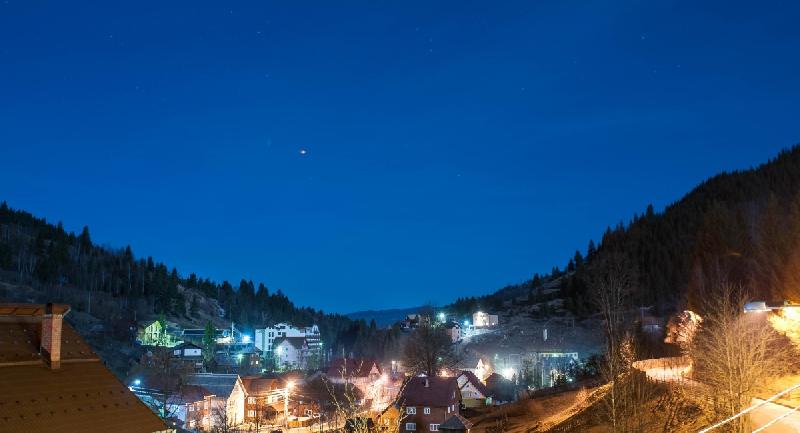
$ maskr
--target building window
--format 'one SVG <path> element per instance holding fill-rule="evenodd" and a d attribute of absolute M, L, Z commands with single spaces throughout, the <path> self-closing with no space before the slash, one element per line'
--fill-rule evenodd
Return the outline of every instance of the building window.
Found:
<path fill-rule="evenodd" d="M 406 410 L 407 415 L 415 415 L 416 413 L 416 408 L 414 407 L 407 407 Z"/>
<path fill-rule="evenodd" d="M 256 403 L 256 399 L 253 397 L 248 397 L 248 403 L 250 404 L 254 404 Z"/>
<path fill-rule="evenodd" d="M 406 423 L 406 430 L 409 431 L 415 431 L 416 429 L 416 424 L 414 423 Z"/>
<path fill-rule="evenodd" d="M 451 412 L 451 408 L 449 405 L 447 408 L 447 413 L 449 414 Z"/>
<path fill-rule="evenodd" d="M 439 431 L 439 424 L 430 424 L 430 431 Z"/>
<path fill-rule="evenodd" d="M 431 413 L 431 409 L 429 407 L 425 407 L 423 411 L 424 414 L 429 415 Z"/>
<path fill-rule="evenodd" d="M 248 413 L 248 417 L 252 417 L 251 418 L 255 417 L 255 410 L 249 410 Z"/>
<path fill-rule="evenodd" d="M 194 406 L 192 405 L 188 405 L 188 411 L 194 411 Z"/>

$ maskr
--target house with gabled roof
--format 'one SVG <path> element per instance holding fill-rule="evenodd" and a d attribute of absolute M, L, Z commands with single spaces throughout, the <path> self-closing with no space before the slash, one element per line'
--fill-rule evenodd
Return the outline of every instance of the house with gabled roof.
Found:
<path fill-rule="evenodd" d="M 72 326 L 63 320 L 71 308 L 66 304 L 0 304 L 0 394 L 0 431 L 35 433 L 49 433 L 55 431 L 62 433 L 80 432 L 161 433 L 174 432 L 124 385 L 104 364 Z"/>
<path fill-rule="evenodd" d="M 457 370 L 472 372 L 481 382 L 485 381 L 488 376 L 492 374 L 493 370 L 492 366 L 489 362 L 487 357 L 482 356 L 476 352 L 472 351 L 467 353 L 461 358 L 456 366 Z"/>
<path fill-rule="evenodd" d="M 457 378 L 458 383 L 462 398 L 462 404 L 466 407 L 477 407 L 488 406 L 492 404 L 491 393 L 484 383 L 480 381 L 474 373 L 467 371 L 462 371 Z"/>
<path fill-rule="evenodd" d="M 413 377 L 407 380 L 397 399 L 397 404 L 404 412 L 400 424 L 399 433 L 429 433 L 439 431 L 439 426 L 452 416 L 460 413 L 461 396 L 456 377 Z"/>
<path fill-rule="evenodd" d="M 213 395 L 209 401 L 209 414 L 211 426 L 216 426 L 224 422 L 232 426 L 237 419 L 239 423 L 243 421 L 244 417 L 244 406 L 237 406 L 237 393 L 234 392 L 239 378 L 238 374 L 199 373 L 197 374 L 190 374 L 186 376 L 185 381 L 186 385 L 190 385 L 199 386 L 209 391 Z"/>
<path fill-rule="evenodd" d="M 329 381 L 336 384 L 352 384 L 359 390 L 363 397 L 365 405 L 376 410 L 382 410 L 395 398 L 398 390 L 394 380 L 383 373 L 381 366 L 375 358 L 338 358 L 333 360 L 326 374 Z"/>
<path fill-rule="evenodd" d="M 201 428 L 207 430 L 214 426 L 214 395 L 207 389 L 201 386 L 195 385 L 183 385 L 179 393 L 169 396 L 167 402 L 167 413 L 169 413 L 181 423 L 180 426 L 187 429 L 193 430 Z"/>
<path fill-rule="evenodd" d="M 274 418 L 278 411 L 282 411 L 284 401 L 285 383 L 278 379 L 259 376 L 245 376 L 238 379 L 231 396 L 234 400 L 233 405 L 237 406 L 237 414 L 241 414 L 243 422 L 253 422 L 257 421 L 262 422 Z"/>
<path fill-rule="evenodd" d="M 180 338 L 183 332 L 177 324 L 169 321 L 153 320 L 138 329 L 137 334 L 137 341 L 144 346 L 160 346 L 173 347 L 183 342 Z"/>
<path fill-rule="evenodd" d="M 278 368 L 285 370 L 304 369 L 306 366 L 306 359 L 308 352 L 308 347 L 305 337 L 279 337 L 274 339 L 273 344 L 274 357 Z"/>

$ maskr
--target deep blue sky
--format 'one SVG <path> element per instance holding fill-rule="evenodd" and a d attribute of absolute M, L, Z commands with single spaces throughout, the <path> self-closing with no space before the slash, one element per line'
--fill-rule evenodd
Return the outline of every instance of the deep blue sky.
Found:
<path fill-rule="evenodd" d="M 605 229 L 653 203 L 659 210 L 714 173 L 759 164 L 800 139 L 800 3 L 791 1 L 733 2 L 664 1 L 608 2 L 539 1 L 253 2 L 131 2 L 123 6 L 102 2 L 0 0 L 0 199 L 76 230 L 87 223 L 95 241 L 115 246 L 131 245 L 138 256 L 151 255 L 182 271 L 236 283 L 243 277 L 283 290 L 297 303 L 339 312 L 446 302 L 458 296 L 482 294 L 561 264 Z"/>

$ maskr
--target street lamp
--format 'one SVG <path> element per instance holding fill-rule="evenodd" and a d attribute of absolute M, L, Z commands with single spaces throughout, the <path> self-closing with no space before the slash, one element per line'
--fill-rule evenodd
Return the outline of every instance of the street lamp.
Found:
<path fill-rule="evenodd" d="M 133 381 L 133 385 L 138 387 L 139 386 L 141 385 L 141 381 L 140 379 L 136 379 Z"/>
<path fill-rule="evenodd" d="M 440 312 L 438 316 L 440 321 L 443 322 L 445 321 L 446 317 L 445 313 L 444 312 Z"/>
<path fill-rule="evenodd" d="M 285 428 L 289 429 L 288 428 L 288 408 L 289 390 L 294 387 L 294 382 L 292 381 L 288 381 L 285 388 L 284 389 L 284 418 Z"/>

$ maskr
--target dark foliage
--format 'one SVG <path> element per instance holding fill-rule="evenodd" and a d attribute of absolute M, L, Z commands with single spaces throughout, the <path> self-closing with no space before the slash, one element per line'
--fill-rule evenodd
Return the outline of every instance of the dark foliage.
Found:
<path fill-rule="evenodd" d="M 192 273 L 184 278 L 177 270 L 151 258 L 136 258 L 130 247 L 116 249 L 95 244 L 91 239 L 88 226 L 78 234 L 67 232 L 60 223 L 52 224 L 25 211 L 12 209 L 3 201 L 0 205 L 0 280 L 30 285 L 47 291 L 47 301 L 68 302 L 76 309 L 88 312 L 112 325 L 133 322 L 136 311 L 152 317 L 162 313 L 173 319 L 190 321 L 196 318 L 199 307 L 197 298 L 186 299 L 187 287 L 210 299 L 216 299 L 224 310 L 224 318 L 245 329 L 287 321 L 296 326 L 319 325 L 324 342 L 330 349 L 383 358 L 385 352 L 397 352 L 399 333 L 398 329 L 378 330 L 374 322 L 353 321 L 341 315 L 327 314 L 317 309 L 296 307 L 281 290 L 271 291 L 263 284 L 256 285 L 251 281 L 243 280 L 235 287 L 227 281 L 217 283 Z"/>
<path fill-rule="evenodd" d="M 680 200 L 657 213 L 650 204 L 642 214 L 636 214 L 627 224 L 621 222 L 605 231 L 599 244 L 590 241 L 585 255 L 578 252 L 568 262 L 563 272 L 557 266 L 548 275 L 539 275 L 521 284 L 506 287 L 495 293 L 484 297 L 460 299 L 450 307 L 456 314 L 465 314 L 478 308 L 499 310 L 504 302 L 529 292 L 529 302 L 537 302 L 537 288 L 549 282 L 558 281 L 566 308 L 574 314 L 584 317 L 594 312 L 590 288 L 595 270 L 589 263 L 613 255 L 622 255 L 637 276 L 631 300 L 632 306 L 653 306 L 656 313 L 666 313 L 679 308 L 701 309 L 701 301 L 709 286 L 723 281 L 745 285 L 752 297 L 770 300 L 800 300 L 800 147 L 792 147 L 758 168 L 719 174 L 702 183 Z"/>

